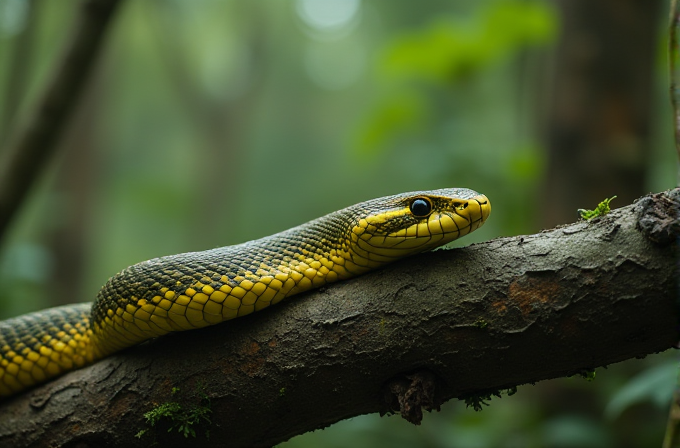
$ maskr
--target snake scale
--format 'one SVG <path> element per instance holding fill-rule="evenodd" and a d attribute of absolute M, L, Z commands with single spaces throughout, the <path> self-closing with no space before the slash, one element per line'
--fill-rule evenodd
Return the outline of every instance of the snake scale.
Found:
<path fill-rule="evenodd" d="M 333 282 L 350 278 L 409 255 L 433 249 L 472 232 L 482 225 L 489 215 L 491 207 L 487 197 L 469 189 L 451 188 L 407 193 L 370 200 L 351 206 L 274 235 L 232 246 L 156 258 L 130 266 L 110 279 L 101 289 L 94 303 L 62 306 L 17 317 L 0 322 L 0 396 L 9 396 L 71 370 L 81 367 L 125 348 L 170 332 L 194 329 L 222 322 L 263 309 L 295 294 Z"/>

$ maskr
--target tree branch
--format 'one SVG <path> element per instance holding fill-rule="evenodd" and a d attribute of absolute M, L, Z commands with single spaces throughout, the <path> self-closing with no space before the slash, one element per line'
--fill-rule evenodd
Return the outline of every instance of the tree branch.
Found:
<path fill-rule="evenodd" d="M 4 235 L 7 227 L 29 189 L 36 180 L 54 151 L 64 127 L 82 92 L 100 49 L 107 27 L 120 1 L 116 0 L 85 0 L 81 8 L 81 12 L 74 35 L 67 47 L 61 63 L 42 96 L 38 99 L 37 106 L 25 126 L 10 137 L 6 150 L 0 163 L 0 239 Z"/>
<path fill-rule="evenodd" d="M 648 196 L 601 218 L 557 228 L 534 235 L 498 239 L 460 249 L 423 254 L 362 277 L 307 294 L 267 310 L 222 325 L 169 336 L 138 346 L 0 404 L 0 446 L 146 446 L 155 441 L 165 446 L 267 446 L 355 415 L 393 410 L 397 407 L 416 421 L 421 406 L 432 408 L 449 399 L 571 374 L 668 349 L 679 341 L 677 239 L 680 234 L 680 189 Z M 193 409 L 209 409 L 210 421 L 194 425 L 196 439 L 167 431 L 171 422 L 149 427 L 142 414 L 181 406 L 186 416 Z M 133 436 L 143 429 L 147 432 L 138 439 Z"/>

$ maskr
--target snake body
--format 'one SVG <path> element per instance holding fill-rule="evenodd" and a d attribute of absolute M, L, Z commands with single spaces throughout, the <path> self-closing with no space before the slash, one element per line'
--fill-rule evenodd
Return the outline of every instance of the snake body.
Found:
<path fill-rule="evenodd" d="M 130 266 L 110 279 L 101 289 L 94 303 L 63 306 L 21 316 L 0 322 L 0 396 L 7 396 L 146 340 L 172 332 L 199 328 L 249 314 L 267 307 L 295 294 L 336 281 L 351 278 L 403 257 L 432 249 L 472 232 L 482 225 L 490 213 L 490 203 L 485 196 L 468 189 L 453 188 L 400 194 L 359 203 L 280 233 L 246 243 L 209 250 L 161 257 Z"/>

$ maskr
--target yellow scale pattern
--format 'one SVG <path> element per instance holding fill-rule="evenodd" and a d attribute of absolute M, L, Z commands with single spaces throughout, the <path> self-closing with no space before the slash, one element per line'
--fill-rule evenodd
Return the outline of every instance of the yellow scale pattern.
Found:
<path fill-rule="evenodd" d="M 360 203 L 281 233 L 243 244 L 205 251 L 164 257 L 133 265 L 110 279 L 100 292 L 94 305 L 82 304 L 55 308 L 0 322 L 0 396 L 7 396 L 125 348 L 170 332 L 195 329 L 218 323 L 258 311 L 295 294 L 333 282 L 355 276 L 400 258 L 437 247 L 472 232 L 484 223 L 490 212 L 490 203 L 486 197 L 468 189 L 444 189 L 403 194 Z M 426 216 L 416 216 L 411 207 L 415 199 L 425 200 L 430 208 Z"/>
<path fill-rule="evenodd" d="M 334 254 L 335 250 L 330 252 L 331 259 L 311 256 L 309 250 L 302 250 L 297 262 L 278 266 L 274 269 L 267 267 L 254 273 L 246 272 L 246 276 L 236 276 L 232 279 L 223 275 L 217 283 L 206 277 L 177 293 L 162 286 L 157 294 L 149 300 L 135 298 L 123 307 L 107 310 L 105 319 L 95 325 L 99 349 L 93 357 L 98 358 L 144 340 L 171 332 L 196 329 L 246 315 L 277 303 L 286 297 L 344 278 L 351 276 L 345 268 L 345 259 Z"/>
<path fill-rule="evenodd" d="M 91 304 L 83 304 L 73 306 L 56 308 L 42 312 L 0 322 L 0 344 L 0 396 L 10 395 L 34 384 L 43 382 L 49 378 L 85 365 L 93 361 L 91 346 L 92 331 L 89 324 Z"/>

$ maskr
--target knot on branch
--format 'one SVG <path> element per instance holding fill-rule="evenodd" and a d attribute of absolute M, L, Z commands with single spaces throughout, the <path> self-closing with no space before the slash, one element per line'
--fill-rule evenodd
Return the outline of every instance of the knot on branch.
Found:
<path fill-rule="evenodd" d="M 654 194 L 643 198 L 638 201 L 636 207 L 639 216 L 637 224 L 637 227 L 647 238 L 655 243 L 664 245 L 671 244 L 676 238 L 680 237 L 680 187 L 667 192 Z"/>
<path fill-rule="evenodd" d="M 385 404 L 388 410 L 380 413 L 383 415 L 386 413 L 399 411 L 402 417 L 411 423 L 418 425 L 421 423 L 423 416 L 423 408 L 429 412 L 433 410 L 440 411 L 440 406 L 443 400 L 437 396 L 437 378 L 434 373 L 426 370 L 422 370 L 411 374 L 394 378 L 386 383 L 384 392 Z"/>

